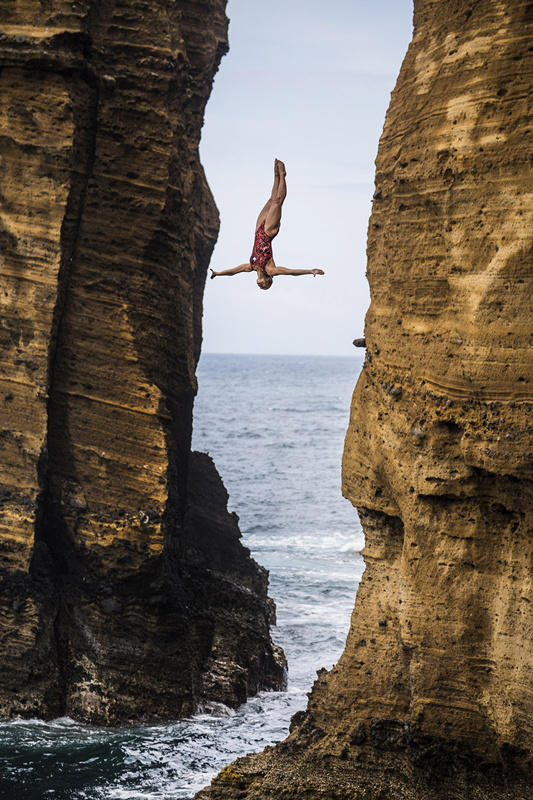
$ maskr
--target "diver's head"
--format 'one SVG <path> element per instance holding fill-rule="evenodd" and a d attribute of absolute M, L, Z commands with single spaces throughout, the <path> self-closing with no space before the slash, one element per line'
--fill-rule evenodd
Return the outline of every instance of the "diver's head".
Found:
<path fill-rule="evenodd" d="M 257 279 L 257 284 L 261 289 L 266 290 L 271 287 L 273 281 L 272 277 L 265 272 L 259 272 Z"/>

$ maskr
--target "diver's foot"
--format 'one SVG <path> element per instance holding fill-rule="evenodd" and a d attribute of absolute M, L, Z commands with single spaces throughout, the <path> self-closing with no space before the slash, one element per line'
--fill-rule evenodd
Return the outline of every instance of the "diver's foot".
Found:
<path fill-rule="evenodd" d="M 284 162 L 280 161 L 279 159 L 275 159 L 275 167 L 277 171 L 281 174 L 286 175 L 286 170 Z"/>

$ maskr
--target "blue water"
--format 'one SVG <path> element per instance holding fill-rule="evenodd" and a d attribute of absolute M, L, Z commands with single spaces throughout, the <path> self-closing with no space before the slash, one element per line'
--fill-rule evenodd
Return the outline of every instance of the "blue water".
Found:
<path fill-rule="evenodd" d="M 17 720 L 0 723 L 0 798 L 23 800 L 173 800 L 191 798 L 224 765 L 240 755 L 261 749 L 285 737 L 291 715 L 306 705 L 307 694 L 320 667 L 330 668 L 342 652 L 356 589 L 364 568 L 360 552 L 364 541 L 356 513 L 340 492 L 340 462 L 352 391 L 362 363 L 359 357 L 236 356 L 203 354 L 198 370 L 199 392 L 195 407 L 194 448 L 211 453 L 230 494 L 229 508 L 239 514 L 243 539 L 258 562 L 270 569 L 270 593 L 277 603 L 278 621 L 272 636 L 284 649 L 289 662 L 289 684 L 287 692 L 263 692 L 236 712 L 215 704 L 191 719 L 162 724 L 108 729 L 87 727 L 65 717 L 51 722 Z"/>

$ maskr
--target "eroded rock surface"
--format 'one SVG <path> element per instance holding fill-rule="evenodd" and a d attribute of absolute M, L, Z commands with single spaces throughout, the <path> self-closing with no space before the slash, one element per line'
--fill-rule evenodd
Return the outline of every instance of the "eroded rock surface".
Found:
<path fill-rule="evenodd" d="M 532 166 L 533 4 L 519 0 L 470 2 L 415 0 L 414 35 L 392 97 L 376 161 L 376 189 L 368 235 L 368 272 L 372 302 L 365 321 L 366 361 L 355 391 L 343 462 L 343 490 L 359 511 L 366 536 L 366 569 L 357 597 L 345 651 L 332 672 L 319 674 L 306 713 L 296 717 L 288 740 L 258 756 L 239 760 L 220 775 L 201 798 L 316 798 L 512 800 L 533 798 L 531 761 L 533 742 L 532 558 L 533 554 L 533 177 Z"/>
<path fill-rule="evenodd" d="M 218 215 L 197 156 L 203 113 L 220 58 L 228 48 L 225 0 L 90 0 L 4 2 L 0 11 L 0 160 L 1 450 L 0 545 L 2 658 L 0 668 L 0 713 L 49 716 L 65 714 L 100 723 L 175 716 L 190 712 L 200 700 L 215 699 L 234 705 L 260 687 L 278 687 L 283 679 L 282 658 L 270 643 L 266 574 L 239 543 L 237 520 L 225 510 L 227 497 L 215 469 L 205 456 L 190 457 L 192 410 L 201 337 L 202 297 L 207 266 L 218 231 Z"/>

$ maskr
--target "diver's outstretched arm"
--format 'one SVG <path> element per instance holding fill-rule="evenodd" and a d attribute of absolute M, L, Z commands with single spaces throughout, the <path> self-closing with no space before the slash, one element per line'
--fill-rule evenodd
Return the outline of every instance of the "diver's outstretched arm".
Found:
<path fill-rule="evenodd" d="M 296 276 L 312 274 L 313 276 L 320 275 L 325 275 L 324 271 L 320 269 L 288 269 L 280 266 L 276 266 L 269 269 L 269 274 L 274 275 L 287 275 Z"/>
<path fill-rule="evenodd" d="M 253 267 L 249 263 L 245 263 L 233 268 L 216 272 L 211 268 L 211 279 L 220 276 L 232 276 L 242 272 L 249 272 L 253 271 Z"/>

